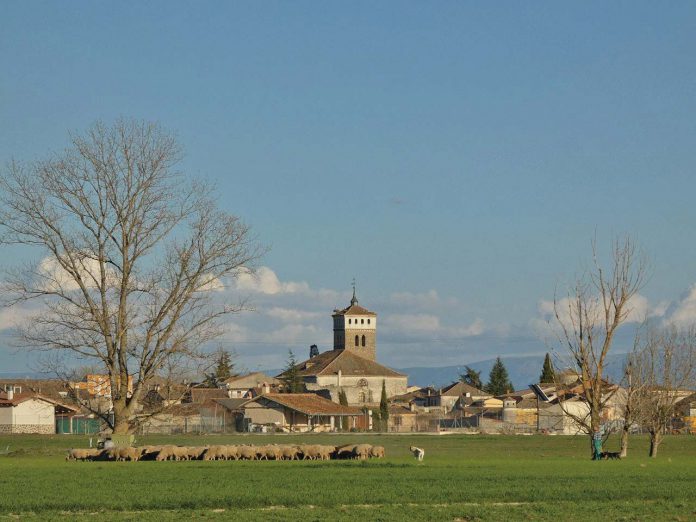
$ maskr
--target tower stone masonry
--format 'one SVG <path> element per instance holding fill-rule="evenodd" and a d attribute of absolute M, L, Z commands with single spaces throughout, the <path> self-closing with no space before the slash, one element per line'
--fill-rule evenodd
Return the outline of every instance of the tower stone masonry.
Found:
<path fill-rule="evenodd" d="M 345 350 L 369 360 L 376 361 L 376 336 L 377 314 L 360 306 L 354 290 L 350 306 L 342 310 L 333 310 L 334 350 Z"/>

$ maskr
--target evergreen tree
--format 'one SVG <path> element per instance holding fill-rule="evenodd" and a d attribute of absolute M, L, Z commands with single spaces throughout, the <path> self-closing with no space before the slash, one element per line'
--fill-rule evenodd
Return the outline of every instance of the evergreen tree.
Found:
<path fill-rule="evenodd" d="M 348 406 L 347 394 L 342 387 L 339 391 L 339 404 L 344 406 Z M 341 417 L 341 429 L 345 432 L 348 428 L 348 417 Z"/>
<path fill-rule="evenodd" d="M 387 397 L 385 381 L 383 379 L 383 383 L 380 402 L 380 409 L 379 416 L 382 427 L 382 430 L 386 431 L 387 430 L 389 414 L 389 409 Z"/>
<path fill-rule="evenodd" d="M 466 365 L 464 373 L 460 374 L 460 381 L 480 390 L 483 389 L 483 384 L 481 380 L 480 373 L 476 371 L 472 368 Z"/>
<path fill-rule="evenodd" d="M 485 388 L 486 392 L 494 396 L 502 395 L 513 390 L 512 385 L 509 379 L 507 371 L 500 357 L 497 357 L 489 375 L 489 381 Z"/>
<path fill-rule="evenodd" d="M 555 372 L 551 361 L 550 354 L 546 352 L 545 360 L 544 360 L 542 372 L 539 378 L 539 383 L 551 383 L 555 382 Z"/>
<path fill-rule="evenodd" d="M 220 350 L 217 356 L 217 364 L 215 370 L 215 375 L 218 382 L 221 383 L 230 378 L 231 377 L 236 375 L 234 371 L 234 365 L 232 362 L 231 354 L 225 350 Z"/>
<path fill-rule="evenodd" d="M 301 393 L 304 389 L 302 379 L 298 372 L 297 363 L 293 352 L 289 349 L 289 355 L 287 365 L 280 379 L 284 385 L 284 391 L 287 393 Z"/>
<path fill-rule="evenodd" d="M 213 373 L 206 373 L 203 383 L 208 387 L 223 387 L 224 381 L 235 375 L 234 370 L 234 365 L 232 362 L 231 354 L 227 351 L 220 349 L 214 355 L 215 366 Z"/>

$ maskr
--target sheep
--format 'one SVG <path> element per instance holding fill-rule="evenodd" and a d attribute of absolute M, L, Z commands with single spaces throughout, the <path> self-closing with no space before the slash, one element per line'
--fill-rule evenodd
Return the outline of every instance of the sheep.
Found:
<path fill-rule="evenodd" d="M 239 455 L 238 454 L 238 447 L 235 445 L 229 445 L 225 446 L 226 450 L 226 459 L 229 460 L 238 460 Z"/>
<path fill-rule="evenodd" d="M 321 445 L 317 446 L 318 454 L 318 458 L 322 460 L 330 460 L 332 456 L 336 450 L 335 446 Z"/>
<path fill-rule="evenodd" d="M 144 446 L 140 448 L 141 455 L 140 460 L 154 460 L 162 448 L 161 446 L 157 446 L 147 445 L 149 446 Z"/>
<path fill-rule="evenodd" d="M 206 451 L 207 447 L 187 447 L 187 460 L 200 460 Z"/>
<path fill-rule="evenodd" d="M 360 444 L 356 446 L 353 451 L 354 458 L 364 460 L 370 457 L 372 446 L 368 444 Z"/>
<path fill-rule="evenodd" d="M 255 460 L 257 455 L 256 449 L 252 446 L 248 446 L 238 446 L 237 451 L 239 459 L 246 460 Z"/>
<path fill-rule="evenodd" d="M 282 460 L 282 450 L 276 445 L 269 445 L 265 447 L 265 454 L 266 460 Z"/>
<path fill-rule="evenodd" d="M 214 460 L 223 460 L 227 458 L 227 450 L 226 446 L 214 445 L 207 449 L 207 450 L 203 456 L 203 460 L 209 461 Z"/>
<path fill-rule="evenodd" d="M 84 461 L 90 457 L 90 450 L 86 449 L 69 449 L 65 461 L 72 460 L 79 460 Z"/>
<path fill-rule="evenodd" d="M 382 446 L 373 446 L 371 449 L 370 456 L 376 458 L 381 458 L 385 457 L 385 448 Z"/>
<path fill-rule="evenodd" d="M 314 460 L 318 458 L 318 445 L 301 445 L 300 450 L 303 456 L 301 460 Z"/>
<path fill-rule="evenodd" d="M 140 456 L 140 452 L 137 448 L 129 447 L 116 447 L 108 450 L 109 458 L 110 460 L 121 461 L 135 461 L 139 460 Z"/>
<path fill-rule="evenodd" d="M 164 461 L 172 459 L 175 459 L 175 451 L 176 446 L 170 445 L 162 446 L 155 459 L 157 461 Z"/>
<path fill-rule="evenodd" d="M 335 457 L 339 459 L 350 459 L 354 458 L 355 453 L 354 452 L 356 445 L 346 445 L 336 448 L 334 453 Z"/>
<path fill-rule="evenodd" d="M 295 446 L 281 446 L 281 455 L 284 460 L 299 460 L 298 453 L 298 448 Z"/>
<path fill-rule="evenodd" d="M 174 458 L 176 461 L 183 460 L 189 460 L 189 451 L 188 447 L 176 446 L 175 445 L 173 452 Z"/>
<path fill-rule="evenodd" d="M 409 449 L 413 454 L 416 459 L 420 462 L 423 461 L 424 456 L 426 452 L 422 449 L 414 446 L 410 446 Z"/>

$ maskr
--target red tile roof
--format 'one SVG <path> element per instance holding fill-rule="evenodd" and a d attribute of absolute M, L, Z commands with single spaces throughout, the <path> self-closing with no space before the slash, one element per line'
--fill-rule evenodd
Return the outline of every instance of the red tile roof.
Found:
<path fill-rule="evenodd" d="M 300 363 L 296 367 L 300 376 L 330 375 L 338 374 L 339 369 L 344 376 L 366 376 L 389 377 L 405 377 L 405 375 L 395 371 L 374 361 L 361 357 L 347 350 L 330 350 Z"/>
<path fill-rule="evenodd" d="M 298 393 L 292 394 L 268 393 L 255 398 L 245 403 L 248 404 L 252 402 L 263 403 L 264 400 L 270 401 L 293 410 L 309 415 L 329 415 L 340 416 L 359 415 L 363 412 L 358 408 L 341 405 L 312 393 Z"/>

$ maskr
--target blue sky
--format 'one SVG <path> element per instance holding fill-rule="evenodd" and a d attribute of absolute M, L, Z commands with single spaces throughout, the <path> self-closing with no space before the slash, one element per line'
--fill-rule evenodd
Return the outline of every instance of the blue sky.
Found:
<path fill-rule="evenodd" d="M 596 233 L 601 246 L 614 234 L 630 233 L 652 260 L 652 277 L 642 293 L 649 314 L 689 316 L 696 273 L 694 145 L 696 141 L 696 5 L 692 2 L 536 2 L 276 2 L 5 2 L 0 20 L 0 162 L 35 159 L 66 146 L 68 131 L 81 131 L 98 119 L 109 121 L 121 116 L 153 120 L 176 132 L 187 153 L 181 169 L 217 183 L 221 206 L 243 217 L 271 249 L 262 262 L 269 286 L 246 287 L 258 311 L 232 320 L 225 341 L 248 367 L 282 365 L 289 347 L 303 355 L 311 342 L 329 348 L 332 308 L 348 304 L 351 278 L 357 278 L 360 303 L 380 313 L 379 356 L 396 366 L 460 364 L 491 356 L 545 352 L 537 327 L 555 290 L 589 262 L 589 243 Z M 22 371 L 28 360 L 0 347 L 0 367 Z M 0 254 L 4 265 L 31 254 L 6 247 Z M 0 328 L 17 314 L 4 311 Z M 6 325 L 0 341 L 10 339 Z"/>

